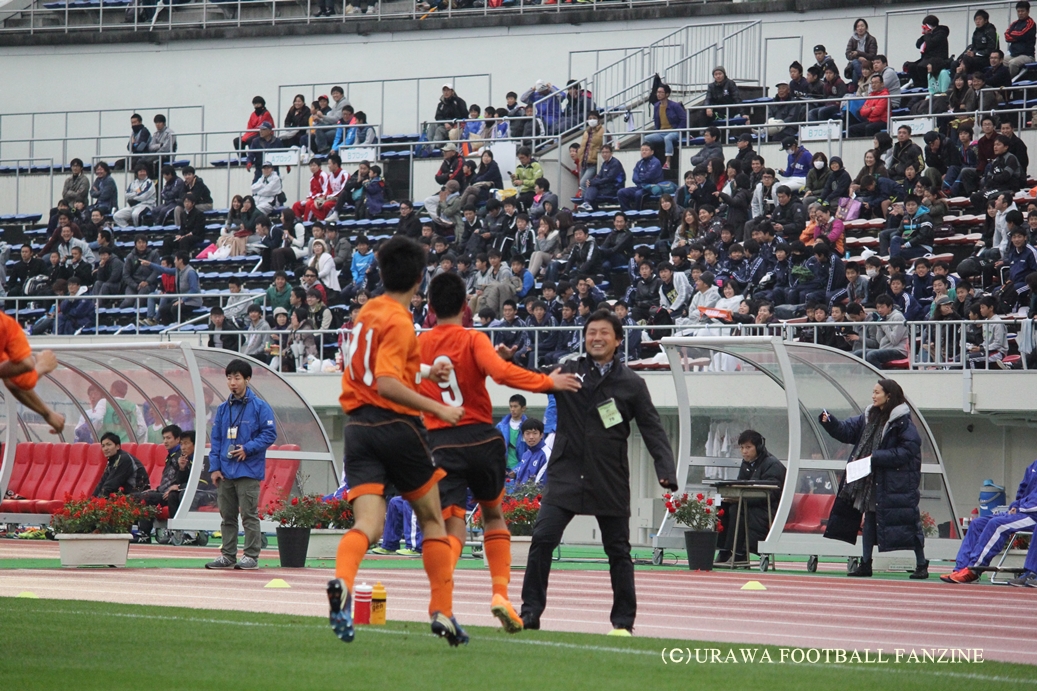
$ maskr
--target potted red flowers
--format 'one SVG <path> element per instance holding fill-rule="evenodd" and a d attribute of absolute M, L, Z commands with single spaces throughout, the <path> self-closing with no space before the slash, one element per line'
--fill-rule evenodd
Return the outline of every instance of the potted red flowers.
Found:
<path fill-rule="evenodd" d="M 689 570 L 712 570 L 717 543 L 718 533 L 724 530 L 718 519 L 724 515 L 724 510 L 716 506 L 713 498 L 700 493 L 690 496 L 686 493 L 679 495 L 666 493 L 664 497 L 666 509 L 676 522 L 689 528 L 685 533 L 685 539 L 688 556 Z"/>
<path fill-rule="evenodd" d="M 267 507 L 267 517 L 278 524 L 276 530 L 280 563 L 281 567 L 303 568 L 305 564 L 311 530 L 320 522 L 324 509 L 320 495 L 308 495 L 289 499 L 281 499 Z"/>
<path fill-rule="evenodd" d="M 148 506 L 137 500 L 123 494 L 113 494 L 106 498 L 97 497 L 76 499 L 66 496 L 64 506 L 51 516 L 51 525 L 59 542 L 61 566 L 125 566 L 129 542 L 132 537 L 131 528 L 143 518 L 154 519 L 158 514 L 158 507 Z"/>
<path fill-rule="evenodd" d="M 501 509 L 511 534 L 511 565 L 524 567 L 527 563 L 533 529 L 541 507 L 541 488 L 533 481 L 514 488 L 502 501 Z M 481 511 L 477 509 L 475 517 L 475 524 L 481 527 Z"/>
<path fill-rule="evenodd" d="M 321 511 L 318 521 L 310 532 L 306 559 L 333 559 L 336 555 L 338 546 L 343 535 L 354 526 L 354 518 L 351 505 L 346 499 L 331 498 L 321 500 Z"/>

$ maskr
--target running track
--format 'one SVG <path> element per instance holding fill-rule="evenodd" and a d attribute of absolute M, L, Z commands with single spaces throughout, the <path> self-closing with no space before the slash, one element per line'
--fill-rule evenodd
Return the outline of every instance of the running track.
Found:
<path fill-rule="evenodd" d="M 756 571 L 698 573 L 676 570 L 636 572 L 639 611 L 635 633 L 645 636 L 791 646 L 891 650 L 895 648 L 981 648 L 987 659 L 1033 664 L 1037 658 L 1037 627 L 1032 626 L 1037 590 L 988 585 L 946 585 L 935 579 L 925 582 L 850 579 L 805 574 L 762 574 Z M 324 589 L 330 569 L 262 569 L 253 572 L 162 569 L 7 570 L 0 573 L 0 596 L 13 596 L 28 590 L 42 598 L 91 600 L 133 604 L 182 606 L 320 616 L 327 614 Z M 555 570 L 552 575 L 549 604 L 541 622 L 544 629 L 597 633 L 607 632 L 611 597 L 608 572 Z M 421 569 L 378 569 L 378 560 L 369 560 L 357 581 L 382 582 L 387 589 L 389 619 L 423 621 L 427 618 L 427 582 Z M 490 587 L 488 571 L 459 569 L 455 574 L 455 614 L 463 624 L 497 626 L 488 609 Z M 130 558 L 208 558 L 219 553 L 215 548 L 131 546 Z M 56 543 L 21 543 L 0 541 L 0 558 L 56 558 Z M 513 571 L 511 597 L 518 603 L 523 571 Z M 264 589 L 272 578 L 284 578 L 291 589 Z M 767 591 L 744 591 L 740 589 L 748 580 L 759 580 Z M 276 558 L 276 550 L 266 550 L 262 558 Z"/>

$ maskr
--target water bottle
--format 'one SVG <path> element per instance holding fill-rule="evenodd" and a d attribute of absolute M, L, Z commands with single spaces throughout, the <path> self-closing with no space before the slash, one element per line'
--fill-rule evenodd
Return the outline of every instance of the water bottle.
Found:
<path fill-rule="evenodd" d="M 354 606 L 353 616 L 354 624 L 371 624 L 372 587 L 364 582 L 354 588 L 353 598 Z"/>
<path fill-rule="evenodd" d="M 387 594 L 385 589 L 380 582 L 376 582 L 372 592 L 370 622 L 373 625 L 386 625 L 386 606 Z"/>

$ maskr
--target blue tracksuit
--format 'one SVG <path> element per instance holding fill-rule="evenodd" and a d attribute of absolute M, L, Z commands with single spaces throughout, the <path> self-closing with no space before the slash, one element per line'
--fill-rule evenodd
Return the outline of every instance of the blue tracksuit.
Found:
<path fill-rule="evenodd" d="M 274 416 L 271 407 L 249 388 L 241 399 L 230 397 L 218 407 L 211 432 L 211 450 L 209 456 L 209 472 L 219 471 L 228 479 L 253 478 L 263 482 L 265 475 L 266 450 L 276 441 L 277 434 Z M 243 446 L 246 453 L 245 461 L 227 458 L 231 446 Z M 227 439 L 227 429 L 233 425 L 237 427 L 237 435 L 235 440 Z"/>
<path fill-rule="evenodd" d="M 1017 531 L 1032 530 L 1037 523 L 1037 461 L 1034 461 L 1026 470 L 1020 483 L 1015 500 L 1010 504 L 1009 509 L 1017 509 L 1015 514 L 1006 513 L 980 517 L 973 520 L 959 550 L 956 561 L 956 570 L 969 566 L 985 566 L 1003 550 L 1009 537 Z M 1029 571 L 1037 573 L 1037 550 L 1032 546 L 1035 541 L 1031 541 L 1031 546 L 1026 559 L 1025 568 Z"/>
<path fill-rule="evenodd" d="M 531 481 L 535 481 L 539 484 L 546 484 L 546 475 L 545 471 L 548 459 L 544 449 L 546 445 L 543 438 L 535 447 L 527 447 L 520 460 L 519 466 L 515 469 L 516 477 L 514 483 L 518 485 Z"/>
<path fill-rule="evenodd" d="M 498 430 L 504 438 L 506 446 L 510 445 L 510 434 L 511 430 L 509 421 L 511 418 L 510 414 L 506 414 L 496 426 Z M 520 462 L 528 447 L 527 447 L 520 429 L 518 432 L 514 451 L 516 459 Z M 522 421 L 526 421 L 526 416 L 523 414 Z"/>
<path fill-rule="evenodd" d="M 785 177 L 805 177 L 812 167 L 812 153 L 800 146 L 797 150 L 787 155 L 787 169 L 781 174 Z"/>
<path fill-rule="evenodd" d="M 401 538 L 407 549 L 420 552 L 423 544 L 423 535 L 415 515 L 409 503 L 400 496 L 395 496 L 388 501 L 381 545 L 385 550 L 396 551 L 400 549 Z"/>

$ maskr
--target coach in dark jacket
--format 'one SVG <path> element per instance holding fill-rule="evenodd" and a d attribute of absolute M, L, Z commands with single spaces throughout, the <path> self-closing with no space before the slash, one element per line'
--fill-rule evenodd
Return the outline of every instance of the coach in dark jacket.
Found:
<path fill-rule="evenodd" d="M 590 316 L 583 327 L 587 355 L 565 364 L 561 371 L 578 375 L 583 387 L 577 392 L 556 394 L 558 422 L 555 442 L 548 466 L 547 485 L 533 534 L 522 594 L 522 617 L 525 628 L 537 629 L 544 606 L 553 550 L 559 545 L 564 529 L 576 515 L 595 515 L 601 532 L 602 543 L 609 560 L 614 599 L 610 618 L 614 629 L 632 631 L 636 612 L 634 573 L 629 541 L 630 487 L 627 441 L 630 434 L 630 420 L 636 420 L 641 435 L 654 460 L 660 486 L 676 491 L 676 470 L 670 445 L 644 381 L 621 362 L 617 351 L 623 337 L 621 321 L 612 313 L 601 309 Z"/>
<path fill-rule="evenodd" d="M 139 461 L 127 452 L 121 449 L 121 441 L 118 435 L 113 432 L 107 432 L 101 436 L 100 444 L 107 461 L 106 466 L 99 482 L 92 494 L 93 497 L 106 497 L 114 493 L 129 493 L 146 491 L 150 490 L 150 484 L 147 478 L 146 472 L 139 472 L 144 468 Z"/>
<path fill-rule="evenodd" d="M 899 550 L 914 550 L 917 568 L 910 578 L 921 579 L 928 578 L 927 562 L 924 555 L 924 538 L 919 509 L 921 473 L 921 439 L 913 421 L 901 387 L 894 380 L 882 379 L 877 383 L 872 393 L 872 403 L 863 414 L 841 422 L 829 414 L 822 413 L 820 420 L 828 434 L 838 441 L 854 445 L 849 461 L 871 457 L 871 474 L 853 483 L 841 482 L 824 536 L 854 544 L 863 519 L 863 559 L 848 575 L 868 577 L 872 575 L 872 550 L 877 543 L 880 552 Z"/>
<path fill-rule="evenodd" d="M 743 519 L 748 524 L 749 550 L 758 554 L 758 542 L 767 536 L 786 478 L 786 467 L 766 449 L 764 439 L 760 433 L 750 429 L 741 433 L 738 442 L 743 460 L 736 480 L 760 484 L 773 484 L 776 489 L 772 492 L 769 514 L 767 498 L 745 499 Z M 744 561 L 745 537 L 743 529 L 740 525 L 738 535 L 734 535 L 734 506 L 727 510 L 724 517 L 723 548 L 716 561 L 723 563 L 730 560 L 732 547 L 736 553 L 735 561 Z"/>

